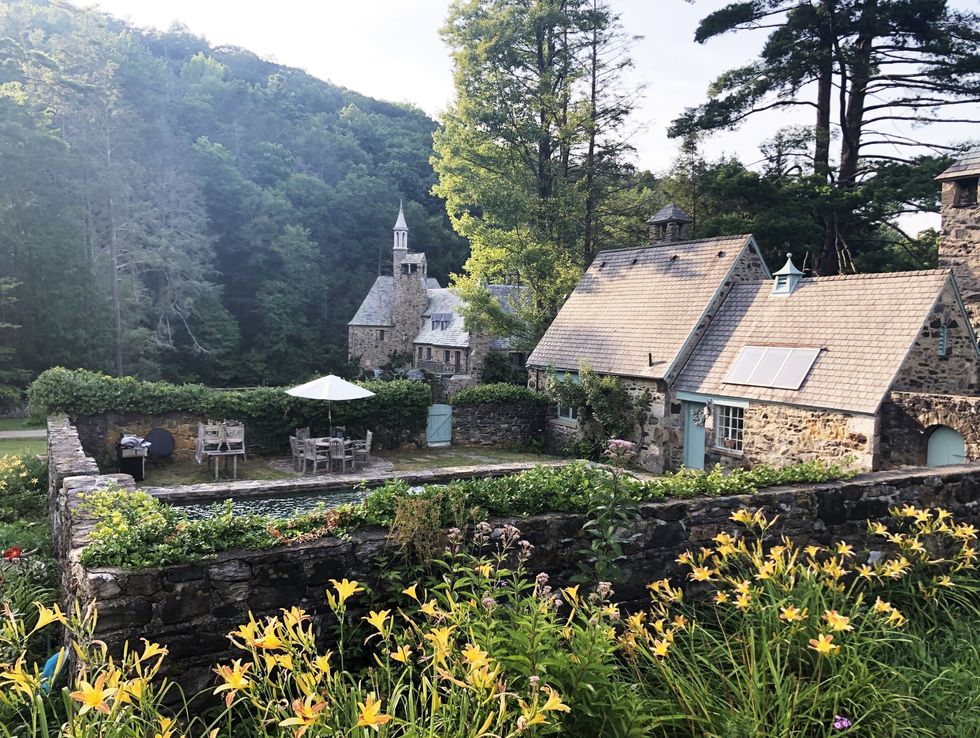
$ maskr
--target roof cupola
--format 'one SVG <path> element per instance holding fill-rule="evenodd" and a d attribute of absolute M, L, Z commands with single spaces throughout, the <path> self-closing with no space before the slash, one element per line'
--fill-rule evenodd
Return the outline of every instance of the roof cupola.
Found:
<path fill-rule="evenodd" d="M 652 245 L 660 245 L 671 242 L 689 239 L 689 230 L 692 219 L 679 207 L 671 202 L 646 221 L 650 228 L 650 240 Z"/>
<path fill-rule="evenodd" d="M 781 269 L 773 274 L 774 279 L 774 283 L 771 294 L 776 295 L 788 295 L 793 293 L 804 273 L 796 267 L 792 260 L 792 254 L 787 252 L 787 261 Z"/>

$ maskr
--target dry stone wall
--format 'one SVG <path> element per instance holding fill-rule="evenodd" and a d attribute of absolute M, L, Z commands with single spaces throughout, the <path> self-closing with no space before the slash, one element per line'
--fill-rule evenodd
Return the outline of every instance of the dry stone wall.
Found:
<path fill-rule="evenodd" d="M 470 404 L 453 406 L 453 444 L 464 446 L 489 447 L 503 448 L 526 447 L 535 443 L 542 444 L 544 435 L 546 405 L 523 403 L 501 403 L 499 404 Z"/>
<path fill-rule="evenodd" d="M 168 645 L 167 673 L 188 690 L 198 690 L 213 682 L 212 664 L 233 656 L 226 635 L 252 613 L 259 618 L 277 613 L 280 608 L 298 605 L 311 613 L 318 638 L 326 648 L 334 632 L 323 594 L 331 578 L 349 577 L 372 585 L 380 601 L 359 600 L 358 607 L 383 605 L 386 595 L 378 564 L 400 547 L 377 528 L 359 530 L 346 540 L 327 538 L 265 551 L 231 550 L 199 563 L 135 571 L 112 568 L 85 569 L 78 563 L 77 552 L 84 543 L 85 521 L 79 518 L 75 498 L 80 491 L 105 482 L 105 478 L 84 477 L 65 479 L 57 509 L 62 530 L 71 532 L 69 545 L 59 547 L 69 601 L 99 602 L 100 614 L 97 635 L 114 652 L 143 637 Z M 682 551 L 707 544 L 720 530 L 730 529 L 729 516 L 737 507 L 763 508 L 781 519 L 772 536 L 789 535 L 801 542 L 863 541 L 868 520 L 885 520 L 890 506 L 906 503 L 947 507 L 959 518 L 980 524 L 980 464 L 942 469 L 876 473 L 845 482 L 775 488 L 747 496 L 669 501 L 642 505 L 640 518 L 625 532 L 623 581 L 617 584 L 616 598 L 627 606 L 640 607 L 647 601 L 645 585 L 656 578 L 678 576 L 675 560 Z M 546 514 L 525 518 L 501 518 L 490 521 L 496 526 L 515 524 L 535 547 L 530 563 L 532 571 L 547 571 L 557 583 L 566 582 L 577 569 L 579 551 L 587 546 L 583 515 Z M 354 610 L 352 623 L 364 613 Z"/>

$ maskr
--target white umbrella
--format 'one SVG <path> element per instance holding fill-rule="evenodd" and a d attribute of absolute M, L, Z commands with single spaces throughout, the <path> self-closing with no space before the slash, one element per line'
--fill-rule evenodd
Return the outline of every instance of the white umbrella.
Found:
<path fill-rule="evenodd" d="M 328 417 L 330 426 L 332 427 L 332 415 L 330 403 L 334 401 L 343 401 L 359 399 L 374 396 L 374 393 L 358 385 L 354 384 L 334 375 L 327 375 L 301 385 L 286 390 L 287 394 L 298 397 L 310 399 L 326 400 L 328 404 Z"/>

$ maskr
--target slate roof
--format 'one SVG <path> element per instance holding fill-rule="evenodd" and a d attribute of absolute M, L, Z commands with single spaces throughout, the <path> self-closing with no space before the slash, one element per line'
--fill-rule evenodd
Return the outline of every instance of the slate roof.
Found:
<path fill-rule="evenodd" d="M 457 295 L 447 288 L 427 289 L 428 299 L 428 304 L 423 316 L 423 326 L 414 340 L 415 343 L 428 344 L 450 347 L 465 348 L 469 346 L 469 332 L 465 329 L 463 318 L 457 311 L 462 301 Z M 432 328 L 431 316 L 435 313 L 448 313 L 452 315 L 452 322 L 444 329 L 438 327 Z"/>
<path fill-rule="evenodd" d="M 945 284 L 951 279 L 949 270 L 922 271 L 842 276 L 803 279 L 791 295 L 773 296 L 771 281 L 739 283 L 733 287 L 674 384 L 676 390 L 871 414 L 876 412 Z M 822 348 L 799 391 L 724 383 L 724 379 L 743 346 L 775 345 Z"/>
<path fill-rule="evenodd" d="M 584 360 L 595 372 L 637 377 L 663 378 L 688 340 L 743 249 L 754 243 L 750 234 L 689 241 L 679 241 L 656 246 L 601 252 L 586 272 L 527 361 L 530 366 L 576 370 Z M 655 364 L 649 367 L 649 352 Z"/>
<path fill-rule="evenodd" d="M 355 326 L 393 326 L 394 278 L 391 276 L 378 276 L 353 318 L 349 321 L 348 325 Z"/>
<path fill-rule="evenodd" d="M 647 224 L 664 223 L 670 221 L 693 222 L 691 218 L 679 207 L 672 203 L 665 206 L 647 220 Z"/>
<path fill-rule="evenodd" d="M 976 146 L 969 150 L 936 178 L 937 180 L 956 179 L 962 177 L 967 177 L 976 175 L 980 175 L 980 146 Z"/>

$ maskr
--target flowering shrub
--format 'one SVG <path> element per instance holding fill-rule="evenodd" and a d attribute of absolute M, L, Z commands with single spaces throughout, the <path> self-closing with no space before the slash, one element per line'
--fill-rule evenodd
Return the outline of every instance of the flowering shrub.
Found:
<path fill-rule="evenodd" d="M 138 738 L 289 736 L 509 737 L 559 734 L 573 736 L 873 736 L 972 735 L 978 720 L 980 658 L 930 671 L 932 635 L 922 629 L 917 612 L 938 606 L 958 608 L 973 584 L 976 531 L 940 510 L 896 509 L 897 530 L 873 525 L 870 540 L 896 547 L 872 556 L 843 541 L 831 547 L 764 542 L 775 521 L 760 511 L 737 510 L 731 518 L 743 528 L 717 534 L 711 547 L 682 555 L 690 597 L 666 579 L 652 583 L 650 609 L 621 614 L 607 581 L 590 588 L 553 586 L 547 574 L 526 571 L 533 548 L 515 528 L 476 523 L 467 547 L 461 530 L 448 531 L 448 544 L 431 575 L 402 589 L 398 600 L 362 614 L 363 585 L 353 580 L 333 580 L 325 595 L 338 638 L 326 649 L 309 614 L 294 606 L 262 620 L 251 617 L 228 635 L 238 653 L 214 668 L 215 682 L 198 700 L 187 701 L 159 674 L 167 649 L 144 640 L 112 659 L 94 637 L 95 610 L 70 614 L 38 605 L 30 615 L 7 612 L 0 622 L 0 735 Z M 43 670 L 23 655 L 31 640 L 59 624 L 71 631 L 79 672 L 66 687 L 62 651 Z M 944 560 L 920 555 L 914 537 L 927 549 L 937 533 L 946 545 Z M 884 597 L 890 591 L 920 598 L 920 606 L 903 609 Z M 949 696 L 952 718 L 931 709 L 952 685 L 961 688 Z M 974 677 L 953 680 L 960 669 Z"/>

